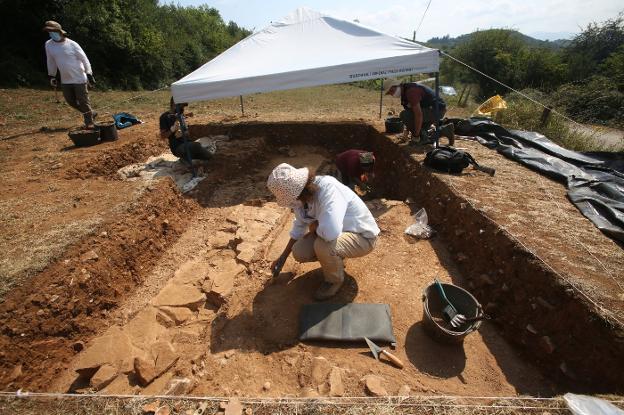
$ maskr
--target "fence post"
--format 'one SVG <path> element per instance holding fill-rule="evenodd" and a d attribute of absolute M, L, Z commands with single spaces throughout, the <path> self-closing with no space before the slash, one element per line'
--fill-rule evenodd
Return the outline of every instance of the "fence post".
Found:
<path fill-rule="evenodd" d="M 465 107 L 467 103 L 467 99 L 469 98 L 472 88 L 472 86 L 470 86 L 464 98 L 464 100 L 463 104 L 460 103 L 459 107 Z"/>
<path fill-rule="evenodd" d="M 541 127 L 545 127 L 548 123 L 550 116 L 552 108 L 553 107 L 546 106 L 548 107 L 545 107 L 541 115 L 540 120 L 540 125 Z"/>
<path fill-rule="evenodd" d="M 459 96 L 459 98 L 457 102 L 457 105 L 460 106 L 462 99 L 464 96 L 465 90 L 466 92 L 467 85 L 464 85 L 461 92 Z"/>

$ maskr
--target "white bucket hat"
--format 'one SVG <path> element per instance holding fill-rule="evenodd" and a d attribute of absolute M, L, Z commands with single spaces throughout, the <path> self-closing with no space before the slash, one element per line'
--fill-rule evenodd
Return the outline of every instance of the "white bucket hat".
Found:
<path fill-rule="evenodd" d="M 273 169 L 267 180 L 267 188 L 275 195 L 278 205 L 287 207 L 293 204 L 304 188 L 308 180 L 309 172 L 308 168 L 296 168 L 286 163 L 282 163 Z"/>
<path fill-rule="evenodd" d="M 389 79 L 384 80 L 383 84 L 384 94 L 387 94 L 391 87 L 392 88 L 394 86 L 398 86 L 402 83 L 398 80 L 389 78 Z"/>

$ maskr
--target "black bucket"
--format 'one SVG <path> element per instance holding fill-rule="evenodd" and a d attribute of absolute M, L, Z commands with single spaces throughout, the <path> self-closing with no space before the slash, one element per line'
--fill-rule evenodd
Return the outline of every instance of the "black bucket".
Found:
<path fill-rule="evenodd" d="M 83 147 L 95 145 L 101 143 L 100 132 L 98 129 L 90 130 L 80 129 L 69 131 L 68 135 L 70 139 L 71 139 L 75 146 L 79 147 Z"/>
<path fill-rule="evenodd" d="M 118 139 L 118 133 L 115 122 L 109 123 L 100 123 L 96 124 L 96 129 L 98 129 L 100 133 L 100 137 L 102 141 L 114 141 Z"/>
<path fill-rule="evenodd" d="M 390 117 L 385 119 L 385 129 L 387 133 L 402 133 L 404 128 L 404 127 L 403 123 L 401 119 L 397 117 Z"/>
<path fill-rule="evenodd" d="M 435 340 L 445 343 L 461 343 L 468 334 L 478 329 L 482 321 L 468 322 L 457 328 L 453 328 L 442 316 L 442 311 L 447 304 L 441 297 L 434 283 L 428 286 L 423 292 L 424 324 L 425 329 L 431 336 Z M 475 297 L 465 290 L 455 285 L 442 283 L 444 291 L 448 299 L 459 312 L 468 318 L 479 317 L 483 315 L 482 307 Z"/>

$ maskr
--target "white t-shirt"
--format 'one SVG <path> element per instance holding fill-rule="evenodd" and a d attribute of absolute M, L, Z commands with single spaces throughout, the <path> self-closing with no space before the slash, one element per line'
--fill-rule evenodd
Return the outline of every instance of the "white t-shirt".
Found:
<path fill-rule="evenodd" d="M 47 57 L 47 61 L 48 75 L 55 76 L 58 68 L 61 75 L 61 83 L 66 84 L 83 84 L 87 82 L 87 78 L 86 74 L 92 74 L 91 65 L 86 55 L 78 43 L 66 37 L 63 42 L 56 42 L 51 39 L 45 43 L 45 49 Z"/>
<path fill-rule="evenodd" d="M 328 241 L 336 240 L 342 232 L 350 232 L 360 234 L 366 238 L 375 238 L 380 232 L 373 216 L 361 198 L 350 189 L 331 176 L 316 176 L 314 183 L 320 188 L 314 195 L 313 200 L 307 204 L 307 209 L 302 207 L 294 209 L 295 219 L 290 235 L 294 239 L 298 240 L 305 235 L 309 224 L 317 220 L 319 225 L 316 231 L 318 236 Z"/>

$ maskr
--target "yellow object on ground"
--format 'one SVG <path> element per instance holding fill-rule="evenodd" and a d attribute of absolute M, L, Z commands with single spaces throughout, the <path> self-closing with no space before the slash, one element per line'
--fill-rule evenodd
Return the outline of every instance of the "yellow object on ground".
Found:
<path fill-rule="evenodd" d="M 474 112 L 471 116 L 481 116 L 490 117 L 499 111 L 507 108 L 507 104 L 500 95 L 496 95 L 491 97 L 481 104 Z"/>

